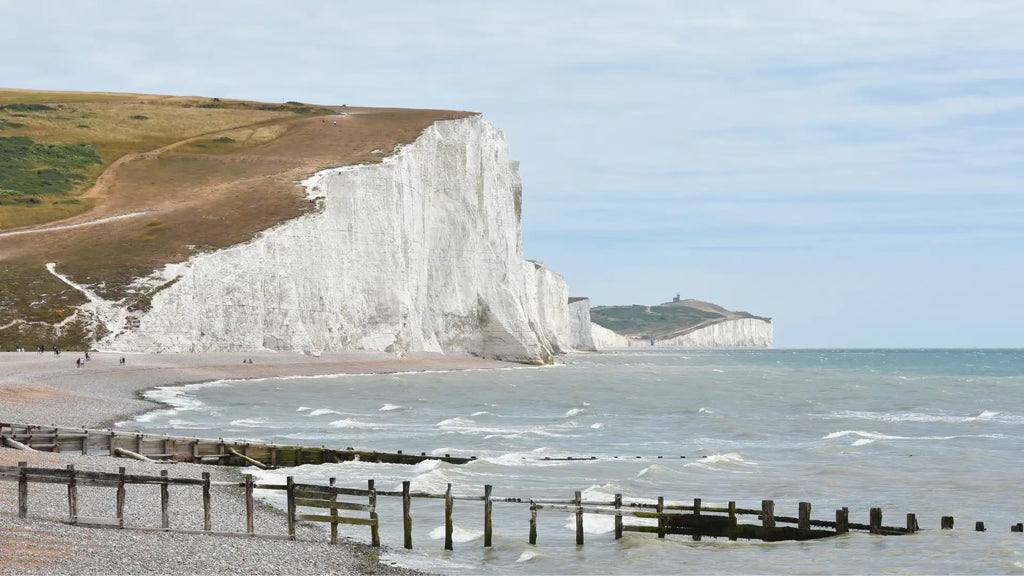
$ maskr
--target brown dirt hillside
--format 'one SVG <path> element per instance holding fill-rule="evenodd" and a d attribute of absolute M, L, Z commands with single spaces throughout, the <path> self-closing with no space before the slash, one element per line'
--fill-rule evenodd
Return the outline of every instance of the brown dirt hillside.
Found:
<path fill-rule="evenodd" d="M 84 297 L 50 274 L 43 266 L 55 262 L 57 271 L 111 299 L 125 298 L 144 307 L 150 295 L 130 292 L 129 284 L 167 263 L 183 261 L 195 253 L 235 245 L 276 224 L 300 215 L 312 208 L 297 182 L 325 168 L 379 161 L 397 145 L 411 142 L 434 121 L 467 116 L 466 112 L 321 106 L 297 103 L 275 104 L 204 98 L 116 94 L 38 92 L 0 89 L 0 139 L 25 138 L 44 146 L 87 144 L 97 152 L 100 164 L 80 169 L 84 183 L 63 194 L 26 195 L 13 204 L 0 204 L 0 349 L 55 344 L 66 347 L 83 347 L 94 337 L 92 325 L 69 319 Z"/>

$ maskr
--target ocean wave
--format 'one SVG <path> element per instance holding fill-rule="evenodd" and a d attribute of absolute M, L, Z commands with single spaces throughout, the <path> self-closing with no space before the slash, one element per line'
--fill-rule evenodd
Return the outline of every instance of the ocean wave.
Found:
<path fill-rule="evenodd" d="M 857 446 L 861 446 L 873 443 L 880 440 L 911 441 L 944 441 L 965 438 L 1004 438 L 1006 435 L 998 434 L 964 435 L 930 436 L 908 436 L 890 435 L 877 432 L 858 430 L 845 430 L 827 434 L 822 439 L 827 440 L 850 437 L 854 438 L 852 445 Z"/>
<path fill-rule="evenodd" d="M 250 419 L 242 419 L 232 420 L 230 423 L 231 426 L 248 427 L 264 427 L 268 422 L 267 420 L 259 418 L 254 418 Z"/>
<path fill-rule="evenodd" d="M 338 420 L 328 423 L 329 426 L 337 428 L 373 429 L 383 429 L 389 426 L 373 423 L 369 423 L 349 418 Z"/>
<path fill-rule="evenodd" d="M 584 408 L 574 408 L 569 410 L 565 413 L 565 417 L 572 417 L 577 416 L 582 413 L 584 412 Z"/>
<path fill-rule="evenodd" d="M 467 529 L 456 525 L 453 528 L 452 538 L 453 542 L 462 543 L 470 542 L 477 539 L 482 538 L 484 532 Z M 429 533 L 429 537 L 435 540 L 439 540 L 445 538 L 445 526 L 442 525 L 434 529 Z"/>
<path fill-rule="evenodd" d="M 301 406 L 295 410 L 297 412 L 309 411 L 313 409 L 311 407 Z"/>
<path fill-rule="evenodd" d="M 1019 416 L 991 410 L 984 409 L 974 415 L 962 415 L 913 412 L 890 412 L 856 411 L 845 410 L 832 412 L 828 414 L 813 416 L 818 418 L 827 420 L 840 419 L 856 419 L 894 423 L 936 423 L 959 424 L 979 422 L 992 422 L 1012 424 L 1024 423 L 1024 419 Z"/>
<path fill-rule="evenodd" d="M 749 474 L 754 472 L 746 469 L 757 465 L 756 463 L 746 461 L 740 454 L 732 452 L 724 454 L 714 454 L 705 456 L 698 460 L 687 462 L 684 467 L 689 468 L 691 467 L 710 471 Z"/>
<path fill-rule="evenodd" d="M 380 407 L 377 411 L 391 411 L 398 410 L 403 408 L 403 406 L 394 404 L 387 403 Z"/>
<path fill-rule="evenodd" d="M 309 412 L 308 416 L 318 416 L 332 414 L 340 414 L 340 412 L 330 409 L 322 408 L 320 409 L 316 409 Z"/>

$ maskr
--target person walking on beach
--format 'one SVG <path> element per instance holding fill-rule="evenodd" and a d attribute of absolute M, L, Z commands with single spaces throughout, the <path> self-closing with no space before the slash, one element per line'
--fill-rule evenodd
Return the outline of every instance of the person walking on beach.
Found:
<path fill-rule="evenodd" d="M 76 366 L 77 368 L 81 368 L 83 364 L 83 361 L 81 357 L 80 357 L 76 359 Z"/>

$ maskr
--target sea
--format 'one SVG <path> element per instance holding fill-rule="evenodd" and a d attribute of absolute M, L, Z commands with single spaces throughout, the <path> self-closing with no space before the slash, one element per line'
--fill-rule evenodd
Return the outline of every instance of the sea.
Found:
<path fill-rule="evenodd" d="M 444 500 L 416 499 L 412 505 L 414 550 L 402 549 L 401 498 L 379 499 L 383 561 L 436 573 L 460 574 L 875 573 L 1024 573 L 1024 535 L 1010 530 L 1024 517 L 1024 350 L 871 350 L 781 349 L 716 351 L 633 349 L 562 357 L 556 366 L 503 369 L 221 381 L 155 389 L 147 396 L 167 406 L 120 425 L 157 433 L 407 453 L 477 457 L 469 464 L 392 465 L 352 462 L 263 471 L 247 468 L 261 482 L 294 481 L 364 488 L 372 478 L 378 490 L 401 490 L 402 481 L 411 481 L 413 491 L 443 494 L 450 483 L 455 496 L 482 496 L 485 484 L 494 486 L 494 546 L 484 548 L 482 502 L 457 500 L 454 511 L 454 551 L 444 551 Z M 504 498 L 570 500 L 578 490 L 584 501 L 609 501 L 620 492 L 626 502 L 689 504 L 697 497 L 706 505 L 759 509 L 763 500 L 774 500 L 777 516 L 797 516 L 799 502 L 811 502 L 813 519 L 835 520 L 835 509 L 849 507 L 850 522 L 868 524 L 871 507 L 882 508 L 884 525 L 906 526 L 906 513 L 915 513 L 921 531 L 913 535 L 883 536 L 859 532 L 818 540 L 767 543 L 628 532 L 616 541 L 611 516 L 586 515 L 584 546 L 576 546 L 574 516 L 567 511 L 540 509 L 537 522 L 538 544 L 528 544 L 529 507 Z M 368 543 L 367 527 L 342 527 L 342 534 Z M 272 506 L 285 507 L 278 493 L 256 493 Z M 942 516 L 954 516 L 953 530 L 940 530 Z M 756 516 L 740 516 L 740 522 L 758 523 Z"/>

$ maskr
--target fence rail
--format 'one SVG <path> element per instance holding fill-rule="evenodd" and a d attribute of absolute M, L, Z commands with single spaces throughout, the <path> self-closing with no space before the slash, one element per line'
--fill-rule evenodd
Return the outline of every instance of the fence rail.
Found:
<path fill-rule="evenodd" d="M 800 502 L 797 517 L 775 515 L 774 501 L 764 500 L 759 508 L 739 508 L 734 501 L 725 506 L 705 506 L 698 497 L 690 503 L 666 503 L 664 498 L 626 501 L 620 493 L 611 500 L 583 500 L 579 491 L 567 500 L 495 497 L 491 485 L 484 486 L 481 496 L 453 496 L 451 483 L 444 494 L 412 492 L 410 481 L 403 482 L 401 491 L 377 491 L 373 480 L 368 480 L 366 488 L 338 487 L 332 477 L 327 485 L 297 484 L 290 475 L 285 484 L 257 484 L 249 474 L 239 482 L 213 482 L 207 471 L 200 478 L 172 477 L 163 469 L 159 475 L 127 474 L 122 467 L 118 473 L 75 470 L 73 464 L 63 468 L 28 467 L 23 461 L 16 467 L 0 467 L 0 480 L 18 482 L 18 515 L 26 518 L 29 510 L 29 484 L 34 483 L 67 485 L 68 513 L 64 521 L 83 526 L 296 539 L 296 525 L 300 522 L 329 523 L 331 544 L 337 542 L 339 524 L 369 527 L 371 545 L 380 546 L 380 518 L 377 507 L 379 498 L 401 498 L 403 546 L 412 549 L 412 506 L 414 500 L 444 500 L 444 549 L 453 550 L 454 500 L 483 502 L 483 546 L 490 547 L 493 539 L 493 502 L 520 506 L 528 516 L 530 545 L 538 541 L 537 519 L 540 513 L 567 513 L 575 515 L 576 545 L 584 545 L 583 519 L 586 514 L 614 517 L 614 539 L 621 539 L 625 532 L 649 533 L 663 539 L 668 535 L 685 535 L 697 540 L 706 537 L 771 541 L 817 539 L 859 530 L 881 535 L 911 534 L 919 530 L 915 514 L 907 514 L 905 526 L 883 526 L 881 508 L 871 508 L 868 525 L 849 522 L 849 508 L 835 510 L 835 521 L 811 519 L 811 503 Z M 245 532 L 215 532 L 212 525 L 211 490 L 216 487 L 242 489 L 245 502 Z M 160 487 L 160 526 L 130 526 L 125 523 L 124 511 L 127 485 L 156 485 Z M 286 492 L 287 534 L 256 534 L 254 519 L 254 493 L 256 489 Z M 170 486 L 189 487 L 202 491 L 203 513 L 203 530 L 183 530 L 170 526 Z M 95 486 L 114 489 L 115 513 L 113 518 L 86 517 L 78 514 L 77 489 L 82 486 Z M 942 528 L 952 528 L 952 517 L 943 517 Z M 758 523 L 740 523 L 740 517 L 755 517 Z M 1023 530 L 1019 525 L 1011 528 L 1014 532 Z"/>

